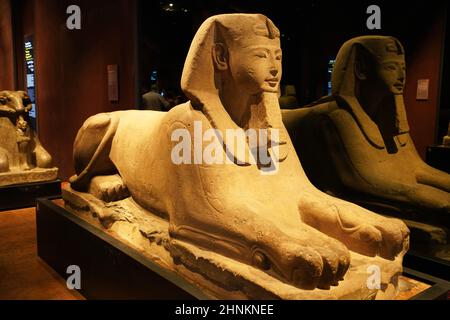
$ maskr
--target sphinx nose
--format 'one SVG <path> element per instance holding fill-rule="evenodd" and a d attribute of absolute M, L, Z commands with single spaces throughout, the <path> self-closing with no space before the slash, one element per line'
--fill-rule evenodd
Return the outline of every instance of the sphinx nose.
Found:
<path fill-rule="evenodd" d="M 404 71 L 403 70 L 399 72 L 398 79 L 402 82 L 404 82 L 406 75 Z"/>
<path fill-rule="evenodd" d="M 270 74 L 274 77 L 277 76 L 278 72 L 279 71 L 275 68 L 273 68 L 270 70 Z"/>
<path fill-rule="evenodd" d="M 24 109 L 23 102 L 22 104 L 22 99 L 21 99 L 14 97 L 12 100 L 11 98 L 11 102 L 14 106 L 16 111 L 20 111 Z"/>

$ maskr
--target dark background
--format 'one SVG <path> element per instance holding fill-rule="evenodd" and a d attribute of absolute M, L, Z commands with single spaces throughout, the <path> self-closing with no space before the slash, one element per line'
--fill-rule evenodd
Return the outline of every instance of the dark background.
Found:
<path fill-rule="evenodd" d="M 285 84 L 296 84 L 301 104 L 306 104 L 326 93 L 326 77 L 328 60 L 334 58 L 341 45 L 347 40 L 360 35 L 373 34 L 389 35 L 397 37 L 407 48 L 407 53 L 416 51 L 418 47 L 424 45 L 420 38 L 431 36 L 429 32 L 435 24 L 442 23 L 445 2 L 431 1 L 316 1 L 255 1 L 250 0 L 232 1 L 170 0 L 166 1 L 142 1 L 140 7 L 142 68 L 143 76 L 147 77 L 151 70 L 158 69 L 162 86 L 178 86 L 185 57 L 194 34 L 203 21 L 210 16 L 223 13 L 261 13 L 271 18 L 281 31 L 282 35 L 283 61 L 283 78 Z M 367 30 L 366 23 L 368 16 L 365 11 L 370 4 L 378 4 L 382 10 L 382 30 Z"/>

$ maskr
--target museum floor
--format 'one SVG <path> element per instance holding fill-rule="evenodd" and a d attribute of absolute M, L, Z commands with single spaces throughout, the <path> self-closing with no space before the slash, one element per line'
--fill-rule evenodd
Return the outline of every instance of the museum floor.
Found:
<path fill-rule="evenodd" d="M 18 210 L 0 212 L 0 242 L 2 245 L 0 249 L 0 300 L 85 300 L 78 292 L 68 290 L 64 280 L 43 262 L 37 255 L 35 213 L 35 208 L 27 208 Z"/>

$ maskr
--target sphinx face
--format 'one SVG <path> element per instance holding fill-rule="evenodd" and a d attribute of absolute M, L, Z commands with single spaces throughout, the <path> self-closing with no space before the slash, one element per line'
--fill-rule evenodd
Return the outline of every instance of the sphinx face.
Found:
<path fill-rule="evenodd" d="M 281 59 L 282 61 L 282 52 L 279 39 L 270 39 L 263 37 L 255 37 L 255 43 L 247 46 L 234 46 L 229 49 L 229 65 L 232 78 L 235 83 L 235 86 L 243 90 L 246 95 L 255 95 L 263 92 L 278 93 L 282 72 Z"/>
<path fill-rule="evenodd" d="M 28 112 L 31 110 L 32 106 L 30 99 L 27 93 L 23 91 L 2 91 L 0 94 L 0 111 L 3 111 L 4 115 L 10 118 L 16 128 L 25 133 L 29 126 L 28 121 Z"/>
<path fill-rule="evenodd" d="M 0 91 L 0 106 L 5 110 L 10 110 L 14 113 L 18 113 L 27 112 L 31 110 L 32 105 L 29 97 L 27 93 L 23 91 Z"/>
<path fill-rule="evenodd" d="M 381 58 L 377 61 L 375 69 L 376 77 L 378 81 L 384 89 L 388 91 L 389 94 L 399 95 L 403 94 L 405 82 L 406 73 L 405 60 L 403 55 L 399 55 L 398 57 L 394 57 L 390 56 Z"/>

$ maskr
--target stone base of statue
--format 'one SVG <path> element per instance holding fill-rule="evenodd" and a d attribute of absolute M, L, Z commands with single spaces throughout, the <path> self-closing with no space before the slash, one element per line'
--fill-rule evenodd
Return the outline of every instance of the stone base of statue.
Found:
<path fill-rule="evenodd" d="M 448 228 L 442 226 L 423 223 L 404 219 L 403 220 L 411 231 L 411 236 L 410 249 L 404 259 L 404 265 L 417 270 L 427 270 L 428 273 L 434 276 L 450 281 L 450 236 Z"/>
<path fill-rule="evenodd" d="M 376 257 L 368 257 L 353 253 L 351 266 L 344 279 L 339 284 L 328 289 L 302 290 L 272 277 L 263 271 L 213 252 L 203 250 L 188 243 L 170 238 L 168 233 L 169 227 L 168 221 L 141 208 L 130 198 L 116 202 L 106 203 L 89 194 L 74 191 L 69 184 L 64 184 L 62 190 L 65 206 L 68 211 L 80 217 L 91 224 L 104 229 L 109 234 L 120 241 L 142 252 L 150 259 L 170 272 L 174 272 L 193 284 L 204 288 L 211 293 L 213 297 L 221 299 L 292 299 L 296 300 L 313 299 L 393 299 L 398 293 L 398 280 L 402 272 L 402 260 L 391 261 Z M 370 284 L 370 275 L 380 270 L 380 290 Z"/>
<path fill-rule="evenodd" d="M 30 170 L 24 171 L 11 171 L 3 173 L 0 173 L 0 187 L 23 184 L 53 181 L 57 179 L 58 172 L 58 168 L 35 168 Z"/>
<path fill-rule="evenodd" d="M 450 266 L 450 237 L 447 227 L 428 224 L 408 220 L 404 220 L 411 232 L 411 241 L 410 245 L 412 250 L 427 253 L 431 257 L 445 261 Z M 446 277 L 450 277 L 449 273 Z M 450 268 L 448 270 L 450 273 Z"/>
<path fill-rule="evenodd" d="M 16 209 L 28 207 L 34 207 L 36 204 L 36 199 L 45 197 L 46 198 L 59 198 L 61 195 L 61 181 L 57 179 L 56 175 L 50 175 L 47 176 L 53 180 L 38 182 L 30 182 L 5 186 L 0 186 L 0 211 Z"/>

